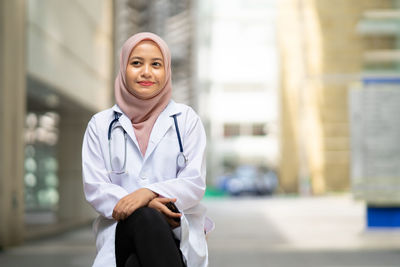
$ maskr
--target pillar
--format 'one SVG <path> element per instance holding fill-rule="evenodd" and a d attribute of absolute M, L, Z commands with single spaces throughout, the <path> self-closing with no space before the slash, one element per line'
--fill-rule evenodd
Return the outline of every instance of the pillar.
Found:
<path fill-rule="evenodd" d="M 23 241 L 24 220 L 23 216 L 24 212 L 24 185 L 23 181 L 24 169 L 24 125 L 26 104 L 25 89 L 25 18 L 25 0 L 0 0 L 0 116 L 0 247 L 5 247 L 18 244 Z"/>

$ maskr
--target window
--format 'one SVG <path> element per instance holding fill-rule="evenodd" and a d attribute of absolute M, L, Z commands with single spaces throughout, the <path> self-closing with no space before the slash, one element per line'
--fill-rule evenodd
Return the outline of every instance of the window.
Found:
<path fill-rule="evenodd" d="M 247 136 L 264 136 L 267 134 L 266 129 L 266 125 L 263 123 L 242 124 L 237 123 L 228 123 L 224 124 L 224 137 L 228 137 Z"/>
<path fill-rule="evenodd" d="M 252 135 L 255 136 L 263 136 L 267 134 L 265 128 L 265 124 L 257 123 L 253 124 L 252 125 Z"/>
<path fill-rule="evenodd" d="M 240 134 L 240 124 L 235 124 L 231 123 L 233 124 L 224 124 L 224 137 L 232 137 L 239 136 Z"/>

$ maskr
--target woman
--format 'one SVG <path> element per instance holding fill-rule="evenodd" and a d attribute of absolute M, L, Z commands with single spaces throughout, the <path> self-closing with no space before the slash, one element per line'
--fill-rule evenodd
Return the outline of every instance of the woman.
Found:
<path fill-rule="evenodd" d="M 99 214 L 94 223 L 94 230 L 96 237 L 97 255 L 93 266 L 169 266 L 184 266 L 195 267 L 208 265 L 208 254 L 204 231 L 205 227 L 205 209 L 200 203 L 205 191 L 205 154 L 206 138 L 203 126 L 197 114 L 190 107 L 171 101 L 171 63 L 170 52 L 165 42 L 153 33 L 139 33 L 128 39 L 122 47 L 120 58 L 120 69 L 115 82 L 115 93 L 116 105 L 110 109 L 100 112 L 93 116 L 89 123 L 84 137 L 82 157 L 83 165 L 83 182 L 86 199 Z M 174 202 L 178 210 L 173 211 L 166 206 Z"/>

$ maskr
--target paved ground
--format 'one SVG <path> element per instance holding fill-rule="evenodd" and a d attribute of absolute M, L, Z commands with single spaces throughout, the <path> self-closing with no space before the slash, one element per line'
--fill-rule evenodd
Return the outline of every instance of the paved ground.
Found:
<path fill-rule="evenodd" d="M 210 267 L 268 266 L 285 267 L 358 267 L 362 266 L 375 267 L 389 267 L 400 266 L 400 230 L 366 230 L 364 226 L 365 207 L 361 202 L 355 202 L 348 196 L 340 197 L 306 198 L 287 198 L 231 200 L 207 201 L 210 216 L 216 221 L 217 229 L 209 237 Z"/>
<path fill-rule="evenodd" d="M 87 226 L 82 228 L 72 231 L 50 238 L 29 242 L 22 246 L 10 249 L 0 254 L 0 267 L 21 267 L 25 266 L 40 267 L 82 267 L 91 266 L 95 253 L 94 241 L 90 227 Z"/>
<path fill-rule="evenodd" d="M 209 235 L 210 267 L 255 267 L 260 266 L 295 267 L 389 267 L 400 266 L 400 230 L 366 230 L 364 226 L 364 207 L 362 203 L 352 201 L 348 196 L 318 198 L 220 199 L 207 199 L 204 203 L 208 206 L 210 216 L 216 223 L 216 230 Z M 91 266 L 94 255 L 94 243 L 90 227 L 86 226 L 82 228 L 51 238 L 26 243 L 25 245 L 5 251 L 0 253 L 0 266 L 5 267 L 38 266 L 43 267 L 51 266 L 66 267 Z"/>

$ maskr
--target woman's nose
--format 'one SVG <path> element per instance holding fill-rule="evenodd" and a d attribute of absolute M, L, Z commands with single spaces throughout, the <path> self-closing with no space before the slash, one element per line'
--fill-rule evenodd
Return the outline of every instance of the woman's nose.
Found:
<path fill-rule="evenodd" d="M 144 65 L 143 67 L 142 76 L 145 77 L 150 77 L 151 75 L 151 67 L 148 65 Z"/>

